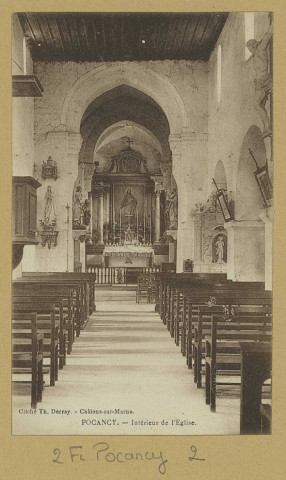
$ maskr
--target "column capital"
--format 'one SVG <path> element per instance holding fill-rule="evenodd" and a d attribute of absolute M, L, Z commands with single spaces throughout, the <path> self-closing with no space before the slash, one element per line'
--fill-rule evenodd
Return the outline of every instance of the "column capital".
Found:
<path fill-rule="evenodd" d="M 94 195 L 97 198 L 103 197 L 104 193 L 105 193 L 105 189 L 103 184 L 96 184 L 93 189 Z"/>
<path fill-rule="evenodd" d="M 163 176 L 158 174 L 156 175 L 151 176 L 152 179 L 155 183 L 155 189 L 156 195 L 158 191 L 160 193 L 163 189 L 164 191 L 163 180 Z"/>

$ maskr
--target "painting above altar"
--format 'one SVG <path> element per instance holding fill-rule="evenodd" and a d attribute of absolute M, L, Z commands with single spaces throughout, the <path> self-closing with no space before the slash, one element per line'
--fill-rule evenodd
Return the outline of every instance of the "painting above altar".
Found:
<path fill-rule="evenodd" d="M 128 147 L 123 149 L 116 155 L 109 158 L 111 162 L 108 173 L 94 173 L 92 182 L 93 208 L 93 225 L 96 230 L 95 234 L 101 244 L 136 245 L 151 244 L 154 239 L 155 205 L 155 184 L 148 171 L 147 164 L 147 160 L 138 150 L 134 150 L 129 146 L 132 141 L 128 136 Z"/>

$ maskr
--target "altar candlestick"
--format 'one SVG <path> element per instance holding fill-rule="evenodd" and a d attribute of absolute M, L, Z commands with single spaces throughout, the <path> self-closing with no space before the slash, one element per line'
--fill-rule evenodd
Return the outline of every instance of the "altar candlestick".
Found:
<path fill-rule="evenodd" d="M 145 211 L 144 213 L 144 244 L 145 242 Z"/>
<path fill-rule="evenodd" d="M 138 221 L 139 223 L 138 212 L 138 207 L 137 209 L 137 242 L 139 239 L 139 224 Z"/>
<path fill-rule="evenodd" d="M 120 210 L 120 244 L 121 242 L 121 208 Z"/>

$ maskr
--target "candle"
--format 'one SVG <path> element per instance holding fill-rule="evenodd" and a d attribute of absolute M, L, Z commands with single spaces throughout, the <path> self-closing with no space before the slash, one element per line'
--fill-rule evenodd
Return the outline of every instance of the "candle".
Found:
<path fill-rule="evenodd" d="M 121 241 L 121 208 L 120 210 L 120 243 Z"/>
<path fill-rule="evenodd" d="M 139 221 L 138 214 L 138 207 L 137 210 L 137 242 L 139 238 L 139 229 L 138 231 L 139 226 L 138 221 Z"/>
<path fill-rule="evenodd" d="M 143 241 L 145 245 L 145 211 L 144 213 L 144 238 Z"/>

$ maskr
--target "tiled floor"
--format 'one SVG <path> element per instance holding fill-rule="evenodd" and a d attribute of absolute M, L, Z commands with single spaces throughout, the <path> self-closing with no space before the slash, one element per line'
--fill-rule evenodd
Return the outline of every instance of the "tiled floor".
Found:
<path fill-rule="evenodd" d="M 193 381 L 193 372 L 187 369 L 185 361 L 166 328 L 162 323 L 158 314 L 154 312 L 154 305 L 135 304 L 135 292 L 109 291 L 101 289 L 97 291 L 96 300 L 97 311 L 90 318 L 86 327 L 74 344 L 72 354 L 67 357 L 67 365 L 59 374 L 59 379 L 55 387 L 45 387 L 43 400 L 36 413 L 29 413 L 29 402 L 28 387 L 22 388 L 16 387 L 13 399 L 13 433 L 20 435 L 96 435 L 100 434 L 117 435 L 121 434 L 152 435 L 176 435 L 239 434 L 239 402 L 237 398 L 217 397 L 217 413 L 211 413 L 209 407 L 205 405 L 204 389 L 197 389 Z M 28 409 L 25 414 L 22 409 Z"/>

